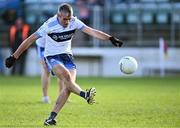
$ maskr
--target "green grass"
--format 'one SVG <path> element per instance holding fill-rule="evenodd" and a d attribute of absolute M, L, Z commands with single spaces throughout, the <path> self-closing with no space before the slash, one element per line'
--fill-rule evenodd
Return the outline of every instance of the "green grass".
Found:
<path fill-rule="evenodd" d="M 97 95 L 96 97 L 97 103 L 94 105 L 89 105 L 81 98 L 73 94 L 71 97 L 72 103 L 67 103 L 57 117 L 58 123 L 56 127 L 65 128 L 131 128 L 180 128 L 180 78 L 176 77 L 170 77 L 168 78 L 78 78 L 77 81 L 81 86 L 84 89 L 91 87 L 92 85 L 96 87 L 97 91 Z M 41 103 L 41 96 L 40 77 L 8 77 L 0 76 L 0 127 L 7 128 L 5 127 L 18 128 L 39 128 L 43 127 L 43 122 L 48 116 L 55 102 L 58 93 L 58 89 L 56 80 L 54 77 L 51 82 L 51 86 L 49 91 L 52 102 L 51 104 L 45 104 Z"/>

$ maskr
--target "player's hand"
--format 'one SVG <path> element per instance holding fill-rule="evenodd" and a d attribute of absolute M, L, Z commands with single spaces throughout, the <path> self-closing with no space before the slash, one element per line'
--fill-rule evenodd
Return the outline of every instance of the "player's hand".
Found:
<path fill-rule="evenodd" d="M 109 39 L 113 45 L 117 47 L 121 47 L 123 45 L 123 41 L 119 40 L 118 38 L 111 36 Z"/>
<path fill-rule="evenodd" d="M 9 68 L 13 66 L 16 60 L 16 58 L 12 55 L 10 56 L 7 58 L 6 57 L 5 64 L 8 69 Z"/>

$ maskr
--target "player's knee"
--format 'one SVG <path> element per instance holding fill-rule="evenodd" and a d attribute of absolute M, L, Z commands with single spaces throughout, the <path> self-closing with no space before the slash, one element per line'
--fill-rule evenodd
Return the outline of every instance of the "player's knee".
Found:
<path fill-rule="evenodd" d="M 67 82 L 71 81 L 71 77 L 69 72 L 65 71 L 67 72 L 63 72 L 63 74 L 65 82 Z"/>
<path fill-rule="evenodd" d="M 70 93 L 69 89 L 66 87 L 62 90 L 66 93 L 65 94 L 69 95 Z"/>
<path fill-rule="evenodd" d="M 62 92 L 68 93 L 69 91 L 68 87 L 67 86 L 63 86 L 60 91 L 60 93 L 64 93 Z"/>

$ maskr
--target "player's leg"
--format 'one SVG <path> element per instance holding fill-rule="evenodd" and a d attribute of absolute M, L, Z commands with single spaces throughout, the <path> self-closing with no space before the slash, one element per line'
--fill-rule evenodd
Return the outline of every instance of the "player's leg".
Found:
<path fill-rule="evenodd" d="M 74 81 L 75 83 L 76 79 L 76 70 L 69 69 L 69 71 L 71 75 L 72 81 Z M 68 102 L 71 102 L 70 96 L 68 99 Z"/>
<path fill-rule="evenodd" d="M 76 79 L 76 70 L 74 70 L 70 69 L 69 71 L 71 75 L 72 81 L 74 81 L 75 83 Z M 58 80 L 59 88 L 59 92 L 61 92 L 61 91 L 65 86 L 64 81 L 63 81 L 59 79 Z"/>
<path fill-rule="evenodd" d="M 64 66 L 59 64 L 60 65 L 55 65 L 53 69 L 54 69 L 53 71 L 60 80 L 64 81 L 65 85 L 66 85 L 62 91 L 61 92 L 57 100 L 57 102 L 53 110 L 54 112 L 58 113 L 61 109 L 65 103 L 68 98 L 70 94 L 70 92 L 72 92 L 82 97 L 88 101 L 88 100 L 92 100 L 90 101 L 89 102 L 93 103 L 93 99 L 95 95 L 96 91 L 94 88 L 90 93 L 92 94 L 89 94 L 89 92 L 83 91 L 78 84 L 74 83 L 76 82 L 72 80 L 71 72 L 72 73 L 76 74 L 75 68 L 74 71 L 72 69 L 70 74 L 70 71 L 65 68 Z"/>
<path fill-rule="evenodd" d="M 56 125 L 56 121 L 55 118 L 57 115 L 57 114 L 67 101 L 69 96 L 70 96 L 70 92 L 66 85 L 65 86 L 66 82 L 63 80 L 66 78 L 63 78 L 63 75 L 60 75 L 62 70 L 66 70 L 65 68 L 59 69 L 61 70 L 56 71 L 56 66 L 57 68 L 60 67 L 56 65 L 53 69 L 53 71 L 56 75 L 58 77 L 59 81 L 62 81 L 58 84 L 61 84 L 61 89 L 58 97 L 56 101 L 56 103 L 51 113 L 50 114 L 49 118 L 45 120 L 44 125 Z"/>
<path fill-rule="evenodd" d="M 48 67 L 44 60 L 44 50 L 45 50 L 44 48 L 37 45 L 37 51 L 39 59 L 39 60 L 41 67 L 41 81 L 42 91 L 43 95 L 42 100 L 44 103 L 50 103 L 50 100 L 48 94 L 48 89 L 50 81 L 50 70 L 49 72 Z"/>
<path fill-rule="evenodd" d="M 52 65 L 51 66 L 53 70 L 53 71 L 58 78 L 62 81 L 63 81 L 65 85 L 61 91 L 52 112 L 51 111 L 50 117 L 43 123 L 46 125 L 55 125 L 56 123 L 56 121 L 54 120 L 57 114 L 62 108 L 66 102 L 71 92 L 72 92 L 82 97 L 87 100 L 89 104 L 95 103 L 93 102 L 96 91 L 95 88 L 91 88 L 88 92 L 82 90 L 79 85 L 75 83 L 76 73 L 76 69 L 72 69 L 74 68 L 68 66 L 69 64 L 65 67 L 61 62 L 61 61 L 54 59 L 57 57 L 49 57 L 51 58 L 47 58 L 48 65 Z M 71 68 L 71 70 L 66 69 L 68 68 Z M 67 60 L 67 59 L 68 58 L 64 59 Z"/>
<path fill-rule="evenodd" d="M 59 87 L 59 92 L 60 94 L 63 89 L 64 89 L 66 85 L 63 83 L 65 82 L 59 79 L 57 79 Z M 67 103 L 71 102 L 70 98 L 68 98 Z"/>
<path fill-rule="evenodd" d="M 76 69 L 71 70 L 73 69 L 68 70 L 70 71 L 71 77 L 73 81 L 71 82 L 73 82 L 73 86 L 72 87 L 76 88 L 80 88 L 81 92 L 80 90 L 80 93 L 76 94 L 82 97 L 87 100 L 88 104 L 92 104 L 95 103 L 94 97 L 96 93 L 96 89 L 95 88 L 91 88 L 85 91 L 82 90 L 79 85 L 75 82 L 76 80 Z"/>
<path fill-rule="evenodd" d="M 55 65 L 53 68 L 53 71 L 60 80 L 64 81 L 64 84 L 67 86 L 65 87 L 69 89 L 68 90 L 78 95 L 79 95 L 79 93 L 83 90 L 72 80 L 71 75 L 68 69 L 61 64 L 57 64 L 59 65 Z"/>
<path fill-rule="evenodd" d="M 64 81 L 59 79 L 58 78 L 59 88 L 60 88 L 59 92 L 62 93 L 64 91 L 66 91 L 66 87 L 67 88 Z M 76 77 L 76 70 L 69 70 L 71 77 L 72 81 L 74 81 L 75 83 Z M 66 102 L 70 102 L 69 97 Z"/>
<path fill-rule="evenodd" d="M 76 79 L 76 70 L 69 69 L 71 76 L 72 79 L 75 83 Z M 67 101 L 68 103 L 72 102 L 71 98 L 69 97 Z M 63 81 L 64 87 L 65 85 Z"/>
<path fill-rule="evenodd" d="M 46 60 L 46 61 L 48 65 L 53 71 L 60 80 L 64 81 L 64 83 L 70 92 L 72 92 L 78 95 L 79 95 L 89 101 L 87 102 L 90 103 L 88 93 L 86 96 L 86 92 L 82 90 L 78 84 L 77 85 L 74 79 L 73 81 L 71 74 L 69 70 L 71 70 L 75 73 L 74 76 L 76 75 L 76 66 L 73 61 L 73 56 L 70 54 L 58 54 L 60 55 L 51 56 L 47 57 Z M 95 89 L 90 89 L 93 90 L 94 90 L 94 94 L 95 93 Z M 91 95 L 91 92 L 89 96 L 93 98 Z M 93 91 L 89 91 L 92 92 L 92 95 L 93 95 Z"/>
<path fill-rule="evenodd" d="M 76 78 L 75 77 L 76 71 L 74 70 L 71 71 L 71 73 L 62 65 L 55 65 L 53 69 L 53 71 L 60 80 L 64 81 L 65 85 L 66 85 L 63 89 L 58 97 L 55 105 L 51 113 L 49 118 L 43 123 L 46 125 L 55 125 L 56 123 L 55 118 L 66 102 L 68 98 L 69 97 L 71 92 L 73 92 L 78 95 L 80 96 L 87 100 L 91 100 L 91 103 L 93 103 L 93 99 L 95 95 L 96 91 L 97 90 L 93 89 L 90 91 L 86 92 L 84 91 L 74 82 L 72 77 Z M 81 95 L 81 93 L 84 93 L 84 95 L 82 96 Z M 71 74 L 75 74 L 73 75 L 71 77 Z"/>
<path fill-rule="evenodd" d="M 41 80 L 42 88 L 43 95 L 42 100 L 44 103 L 50 103 L 50 100 L 48 94 L 48 89 L 50 81 L 50 74 L 48 70 L 47 66 L 42 58 L 40 61 L 40 63 L 42 66 Z"/>

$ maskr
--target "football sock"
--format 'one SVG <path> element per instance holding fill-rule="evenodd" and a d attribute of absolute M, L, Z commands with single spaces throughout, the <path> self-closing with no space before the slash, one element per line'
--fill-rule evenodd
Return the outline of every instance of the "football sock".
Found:
<path fill-rule="evenodd" d="M 45 101 L 46 99 L 48 101 L 49 100 L 49 96 L 45 96 L 43 97 Z"/>
<path fill-rule="evenodd" d="M 51 112 L 49 119 L 55 119 L 55 118 L 57 115 L 57 113 L 55 112 Z"/>
<path fill-rule="evenodd" d="M 49 98 L 49 96 L 43 96 L 45 97 L 43 98 L 48 100 Z"/>
<path fill-rule="evenodd" d="M 43 96 L 42 101 L 46 103 L 50 102 L 49 96 Z"/>
<path fill-rule="evenodd" d="M 85 100 L 86 98 L 86 92 L 82 91 L 80 92 L 80 96 L 84 98 Z"/>

